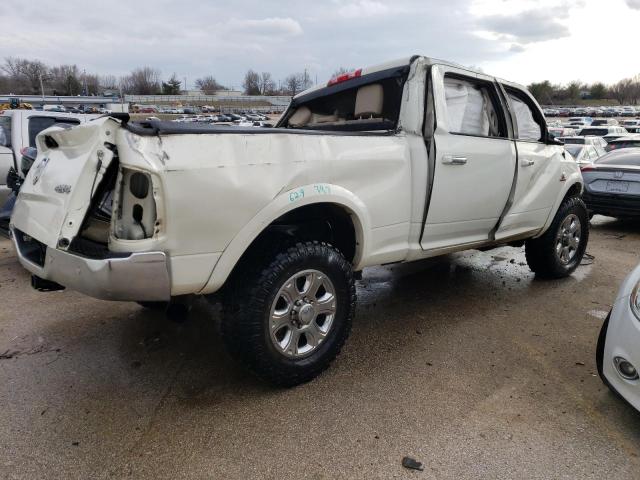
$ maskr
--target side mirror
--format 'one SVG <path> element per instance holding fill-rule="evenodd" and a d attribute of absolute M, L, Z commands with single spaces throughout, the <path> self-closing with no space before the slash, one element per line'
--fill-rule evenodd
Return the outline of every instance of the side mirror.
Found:
<path fill-rule="evenodd" d="M 552 134 L 547 130 L 545 132 L 545 143 L 548 145 L 564 145 L 564 142 L 561 141 L 556 139 L 554 135 Z"/>

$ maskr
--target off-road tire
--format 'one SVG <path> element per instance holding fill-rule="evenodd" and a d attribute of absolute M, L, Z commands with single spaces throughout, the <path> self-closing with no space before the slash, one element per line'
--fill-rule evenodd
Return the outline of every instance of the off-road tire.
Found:
<path fill-rule="evenodd" d="M 526 259 L 530 268 L 539 278 L 560 278 L 568 276 L 580 265 L 587 246 L 589 235 L 589 224 L 587 207 L 580 197 L 568 197 L 561 204 L 549 228 L 541 237 L 527 240 L 525 244 Z M 563 222 L 570 215 L 576 215 L 580 221 L 581 233 L 580 240 L 574 256 L 567 264 L 562 263 L 556 251 L 557 236 Z"/>
<path fill-rule="evenodd" d="M 355 283 L 351 265 L 335 247 L 323 242 L 307 241 L 285 247 L 278 253 L 262 256 L 252 256 L 252 261 L 243 263 L 233 275 L 224 291 L 221 330 L 223 341 L 230 354 L 250 371 L 267 382 L 280 387 L 291 387 L 310 381 L 324 371 L 339 353 L 349 334 L 355 311 L 356 297 Z M 327 276 L 335 288 L 336 310 L 331 328 L 324 339 L 310 355 L 302 358 L 288 358 L 276 349 L 269 333 L 269 325 L 272 305 L 279 290 L 293 274 L 308 269 L 315 269 Z"/>

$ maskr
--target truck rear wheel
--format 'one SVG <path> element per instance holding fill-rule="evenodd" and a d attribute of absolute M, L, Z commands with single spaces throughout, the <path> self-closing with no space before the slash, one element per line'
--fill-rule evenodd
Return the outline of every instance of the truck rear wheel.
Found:
<path fill-rule="evenodd" d="M 526 260 L 531 270 L 538 276 L 545 278 L 560 278 L 568 276 L 579 266 L 585 252 L 589 235 L 589 225 L 587 208 L 582 200 L 577 197 L 570 197 L 565 199 L 559 208 L 550 227 L 541 237 L 527 240 L 525 246 Z"/>
<path fill-rule="evenodd" d="M 230 353 L 256 375 L 277 386 L 290 387 L 309 381 L 321 373 L 339 353 L 349 334 L 355 309 L 356 293 L 351 265 L 337 249 L 325 243 L 315 242 L 303 242 L 290 247 L 261 268 L 249 265 L 235 275 L 225 294 L 224 311 L 221 330 L 224 342 Z"/>

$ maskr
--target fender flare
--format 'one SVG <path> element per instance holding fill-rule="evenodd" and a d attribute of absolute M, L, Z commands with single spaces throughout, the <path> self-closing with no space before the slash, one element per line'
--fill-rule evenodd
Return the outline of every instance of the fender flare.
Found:
<path fill-rule="evenodd" d="M 543 235 L 551 225 L 560 206 L 570 189 L 572 189 L 577 183 L 580 187 L 580 195 L 584 190 L 584 182 L 580 170 L 576 171 L 573 171 L 569 173 L 563 173 L 567 176 L 563 186 L 556 200 L 543 227 L 534 238 L 537 238 Z"/>
<path fill-rule="evenodd" d="M 356 251 L 353 263 L 354 269 L 358 270 L 366 257 L 370 241 L 371 224 L 367 208 L 364 203 L 355 194 L 341 186 L 325 183 L 315 183 L 301 186 L 281 192 L 266 206 L 255 215 L 234 237 L 222 253 L 215 265 L 206 284 L 198 293 L 203 294 L 210 294 L 221 288 L 242 256 L 257 237 L 278 218 L 285 214 L 307 205 L 326 203 L 342 207 L 349 213 L 353 221 L 356 238 Z"/>

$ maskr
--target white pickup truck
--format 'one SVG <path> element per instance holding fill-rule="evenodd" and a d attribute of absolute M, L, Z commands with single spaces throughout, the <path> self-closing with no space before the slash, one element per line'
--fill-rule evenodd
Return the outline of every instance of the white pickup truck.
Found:
<path fill-rule="evenodd" d="M 467 249 L 524 244 L 529 267 L 541 277 L 567 276 L 580 264 L 588 239 L 588 216 L 581 198 L 582 178 L 577 165 L 548 133 L 543 114 L 532 96 L 521 86 L 442 61 L 416 56 L 350 73 L 297 95 L 274 128 L 240 128 L 153 121 L 133 124 L 125 115 L 107 117 L 67 130 L 52 127 L 37 136 L 38 156 L 21 189 L 12 218 L 13 239 L 22 265 L 34 275 L 34 286 L 45 289 L 68 287 L 102 299 L 137 301 L 147 306 L 184 295 L 221 293 L 223 303 L 222 336 L 231 353 L 258 375 L 277 385 L 294 385 L 309 380 L 321 372 L 339 352 L 348 335 L 356 305 L 355 279 L 364 267 L 421 259 Z"/>
<path fill-rule="evenodd" d="M 0 205 L 3 203 L 8 193 L 8 189 L 5 183 L 9 169 L 13 166 L 19 172 L 19 166 L 20 153 L 23 147 L 35 147 L 35 138 L 41 131 L 54 125 L 78 125 L 98 116 L 97 115 L 75 114 L 44 111 L 15 109 L 16 110 L 0 110 Z"/>

